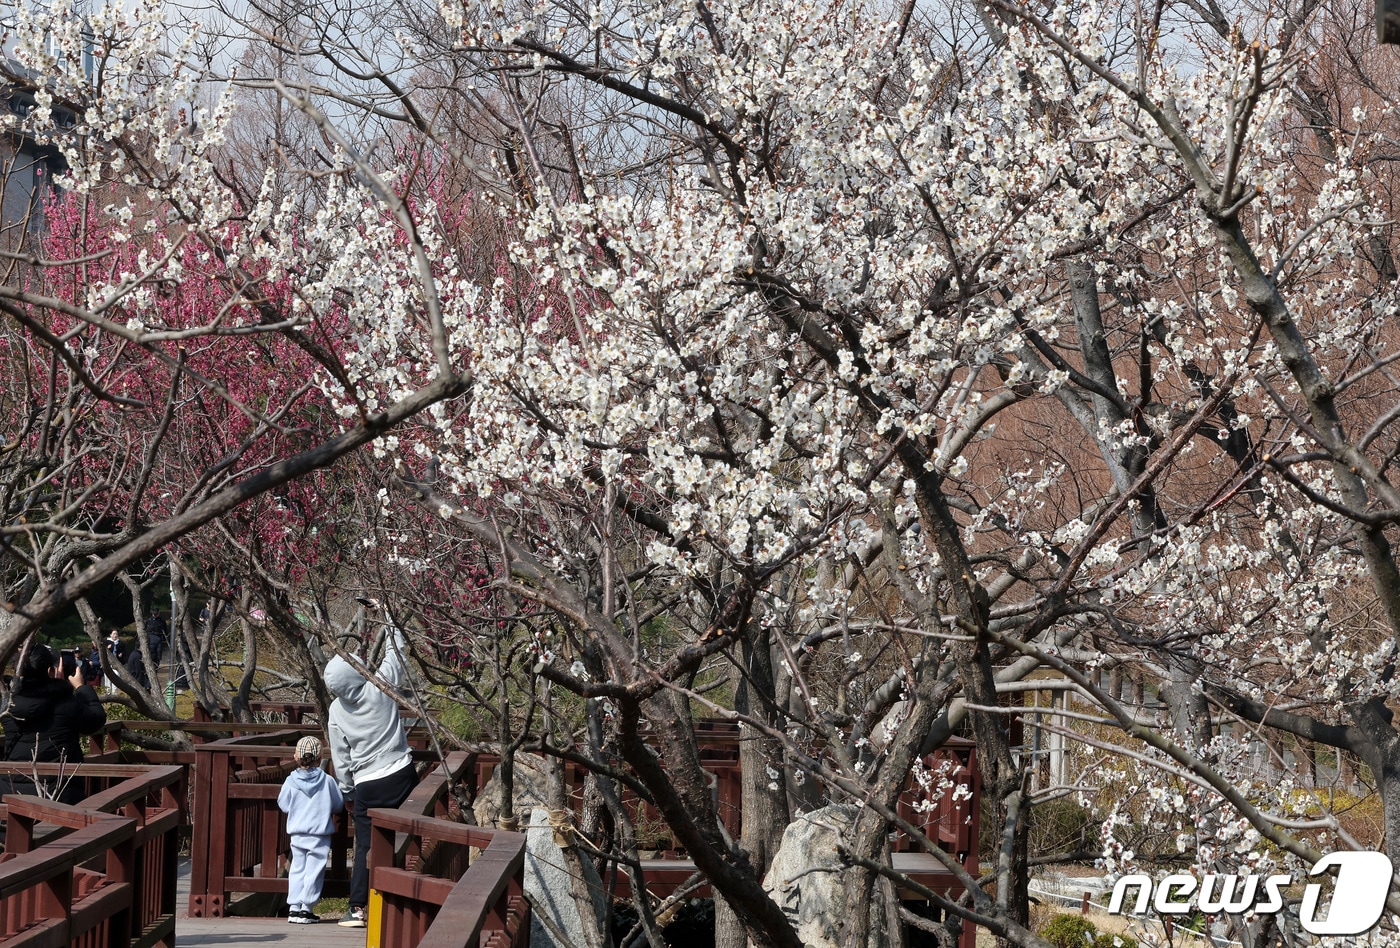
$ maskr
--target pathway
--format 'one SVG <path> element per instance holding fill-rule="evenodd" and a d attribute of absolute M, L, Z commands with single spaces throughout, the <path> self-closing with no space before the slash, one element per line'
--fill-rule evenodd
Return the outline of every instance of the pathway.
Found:
<path fill-rule="evenodd" d="M 292 925 L 283 918 L 258 918 L 242 917 L 209 919 L 187 918 L 183 914 L 188 903 L 190 880 L 190 862 L 188 857 L 181 857 L 177 894 L 177 948 L 203 948 L 210 945 L 231 948 L 236 946 L 313 945 L 317 948 L 365 948 L 366 930 L 341 928 L 331 919 L 314 926 Z"/>

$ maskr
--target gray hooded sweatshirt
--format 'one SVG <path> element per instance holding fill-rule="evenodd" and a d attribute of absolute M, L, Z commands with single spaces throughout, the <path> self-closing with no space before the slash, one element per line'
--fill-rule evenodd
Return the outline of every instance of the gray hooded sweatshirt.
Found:
<path fill-rule="evenodd" d="M 337 656 L 328 663 L 324 673 L 325 685 L 336 698 L 329 709 L 327 733 L 337 781 L 344 792 L 350 793 L 356 784 L 387 777 L 412 761 L 412 757 L 396 701 L 371 683 L 345 659 Z M 383 660 L 375 674 L 382 683 L 397 688 L 404 679 L 403 653 L 406 646 L 401 631 L 394 629 Z"/>
<path fill-rule="evenodd" d="M 318 767 L 298 768 L 288 776 L 279 793 L 278 803 L 281 810 L 287 814 L 287 831 L 289 835 L 330 836 L 334 831 L 333 814 L 343 809 L 342 795 L 335 783 Z"/>

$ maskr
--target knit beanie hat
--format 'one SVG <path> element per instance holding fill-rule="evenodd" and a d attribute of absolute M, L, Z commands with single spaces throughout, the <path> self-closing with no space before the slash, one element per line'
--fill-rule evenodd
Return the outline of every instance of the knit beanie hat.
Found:
<path fill-rule="evenodd" d="M 316 736 L 305 736 L 300 739 L 296 745 L 295 756 L 298 762 L 306 764 L 315 761 L 319 761 L 322 749 L 322 742 Z"/>

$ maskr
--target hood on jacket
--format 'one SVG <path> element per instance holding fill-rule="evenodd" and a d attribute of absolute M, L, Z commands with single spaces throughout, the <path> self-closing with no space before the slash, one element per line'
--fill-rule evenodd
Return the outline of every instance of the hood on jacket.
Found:
<path fill-rule="evenodd" d="M 351 704 L 356 702 L 367 683 L 363 675 L 341 656 L 335 656 L 328 664 L 324 673 L 324 681 L 329 691 L 341 700 Z"/>
<path fill-rule="evenodd" d="M 73 694 L 75 690 L 71 683 L 65 679 L 44 679 L 24 682 L 14 691 L 12 705 L 14 707 L 27 706 L 32 710 L 35 704 L 42 706 L 62 700 Z"/>
<path fill-rule="evenodd" d="M 298 768 L 290 774 L 288 779 L 290 783 L 308 797 L 314 797 L 319 790 L 323 781 L 327 779 L 324 771 L 317 767 L 308 769 Z"/>

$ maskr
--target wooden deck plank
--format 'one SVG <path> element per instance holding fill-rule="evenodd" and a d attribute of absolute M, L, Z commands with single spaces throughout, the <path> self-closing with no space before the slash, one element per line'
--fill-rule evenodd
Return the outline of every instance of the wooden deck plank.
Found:
<path fill-rule="evenodd" d="M 280 945 L 323 948 L 365 948 L 367 933 L 365 929 L 342 928 L 329 918 L 316 925 L 292 925 L 284 918 L 229 917 L 225 918 L 190 918 L 185 916 L 191 880 L 190 857 L 180 857 L 177 891 L 176 948 L 235 948 L 242 946 L 271 946 Z"/>
<path fill-rule="evenodd" d="M 176 948 L 191 948 L 251 946 L 281 945 L 326 948 L 365 948 L 367 933 L 365 929 L 341 928 L 332 921 L 324 921 L 316 925 L 292 925 L 283 919 L 235 918 L 202 919 L 180 918 L 176 924 Z"/>

